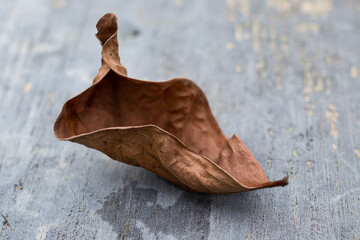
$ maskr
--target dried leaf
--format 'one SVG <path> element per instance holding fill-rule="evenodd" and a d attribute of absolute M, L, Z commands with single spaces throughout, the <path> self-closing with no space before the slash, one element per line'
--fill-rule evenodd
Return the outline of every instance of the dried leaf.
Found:
<path fill-rule="evenodd" d="M 282 180 L 270 182 L 261 166 L 240 138 L 236 135 L 229 139 L 223 134 L 211 112 L 207 99 L 201 89 L 193 81 L 183 78 L 176 78 L 162 82 L 143 81 L 128 77 L 126 68 L 121 65 L 118 53 L 117 30 L 117 17 L 113 14 L 106 14 L 99 21 L 97 25 L 98 32 L 96 35 L 102 45 L 102 65 L 91 86 L 79 95 L 67 101 L 56 121 L 54 128 L 57 139 L 73 141 L 98 150 L 116 160 L 135 166 L 140 166 L 158 175 L 179 187 L 189 190 L 207 193 L 231 193 L 278 186 L 285 186 L 287 182 L 287 177 Z"/>

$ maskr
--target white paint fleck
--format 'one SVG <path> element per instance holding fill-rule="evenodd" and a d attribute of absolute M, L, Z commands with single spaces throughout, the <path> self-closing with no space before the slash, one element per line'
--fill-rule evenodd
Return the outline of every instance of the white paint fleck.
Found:
<path fill-rule="evenodd" d="M 36 236 L 36 240 L 43 240 L 47 237 L 46 236 L 49 229 L 49 227 L 47 226 L 41 226 L 38 228 L 38 232 Z"/>
<path fill-rule="evenodd" d="M 360 188 L 356 188 L 349 190 L 343 193 L 344 194 L 339 194 L 336 196 L 332 198 L 331 198 L 330 202 L 333 204 L 338 202 L 339 201 L 343 198 L 350 194 L 354 193 L 355 192 L 360 191 Z"/>
<path fill-rule="evenodd" d="M 54 53 L 59 52 L 61 52 L 61 45 L 58 43 L 54 43 L 50 44 L 48 43 L 44 43 L 42 44 L 38 44 L 33 48 L 32 52 L 36 54 L 42 55 Z"/>
<path fill-rule="evenodd" d="M 170 195 L 168 191 L 158 191 L 157 198 L 157 204 L 164 208 L 170 207 L 174 205 L 176 203 L 183 193 L 183 191 L 179 190 L 175 190 L 177 191 L 171 191 L 171 193 Z"/>
<path fill-rule="evenodd" d="M 66 76 L 72 77 L 73 78 L 77 80 L 79 80 L 83 82 L 90 83 L 92 79 L 85 71 L 78 69 L 69 69 L 65 71 Z"/>
<path fill-rule="evenodd" d="M 136 226 L 139 230 L 140 229 L 142 236 L 141 238 L 145 240 L 159 239 L 170 240 L 175 240 L 176 238 L 175 239 L 172 235 L 168 235 L 160 231 L 155 233 L 151 232 L 151 229 L 144 224 L 141 220 L 136 220 Z"/>

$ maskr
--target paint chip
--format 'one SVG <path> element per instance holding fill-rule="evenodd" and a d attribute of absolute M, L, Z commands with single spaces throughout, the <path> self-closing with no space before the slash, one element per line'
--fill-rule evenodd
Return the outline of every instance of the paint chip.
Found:
<path fill-rule="evenodd" d="M 306 111 L 308 116 L 312 116 L 313 112 L 311 108 L 307 107 L 309 108 L 305 108 Z"/>
<path fill-rule="evenodd" d="M 353 78 L 357 78 L 358 74 L 357 68 L 354 66 L 352 66 L 350 70 L 350 74 L 352 77 Z"/>
<path fill-rule="evenodd" d="M 332 56 L 328 55 L 326 56 L 326 60 L 327 64 L 330 64 L 328 65 L 332 64 L 333 61 Z"/>
<path fill-rule="evenodd" d="M 49 93 L 45 95 L 45 99 L 53 103 L 55 98 L 55 95 L 53 93 Z"/>
<path fill-rule="evenodd" d="M 273 136 L 274 135 L 273 130 L 272 128 L 269 128 L 268 131 L 271 136 Z"/>
<path fill-rule="evenodd" d="M 235 37 L 236 41 L 240 42 L 241 40 L 242 42 L 243 36 L 242 26 L 241 25 L 237 25 L 236 27 L 235 25 Z"/>
<path fill-rule="evenodd" d="M 181 7 L 183 3 L 183 1 L 181 0 L 174 0 L 174 5 L 178 7 Z"/>
<path fill-rule="evenodd" d="M 293 148 L 292 153 L 294 156 L 298 156 L 298 154 L 295 148 L 294 150 Z"/>
<path fill-rule="evenodd" d="M 237 73 L 241 73 L 242 71 L 242 70 L 241 66 L 237 66 L 236 65 L 235 70 Z"/>
<path fill-rule="evenodd" d="M 28 93 L 31 89 L 32 87 L 32 83 L 31 82 L 27 82 L 24 87 L 23 90 L 23 94 L 24 94 Z"/>
<path fill-rule="evenodd" d="M 307 160 L 306 163 L 309 169 L 311 166 L 311 162 L 312 164 L 311 160 Z"/>
<path fill-rule="evenodd" d="M 226 0 L 229 11 L 228 15 L 228 19 L 230 22 L 234 22 L 236 18 L 237 13 L 236 6 L 236 1 L 234 0 Z"/>
<path fill-rule="evenodd" d="M 359 157 L 360 159 L 360 149 L 355 148 L 354 151 L 354 152 L 358 159 Z"/>
<path fill-rule="evenodd" d="M 230 42 L 226 43 L 226 48 L 227 50 L 231 50 L 234 49 L 235 45 L 234 42 Z"/>
<path fill-rule="evenodd" d="M 332 147 L 333 152 L 335 152 L 337 149 L 336 143 L 335 145 L 333 142 Z"/>
<path fill-rule="evenodd" d="M 53 6 L 56 8 L 63 8 L 66 4 L 66 0 L 56 0 L 53 2 Z"/>
<path fill-rule="evenodd" d="M 317 80 L 317 82 L 314 89 L 316 92 L 322 92 L 324 90 L 324 86 L 323 81 L 321 77 L 320 76 Z"/>
<path fill-rule="evenodd" d="M 310 1 L 302 1 L 300 7 L 301 12 L 312 17 L 326 17 L 328 13 L 332 10 L 333 5 L 331 0 L 314 0 Z"/>
<path fill-rule="evenodd" d="M 337 120 L 338 116 L 338 112 L 336 111 L 336 107 L 334 105 L 330 104 L 329 107 L 330 111 L 329 109 L 326 113 L 326 117 L 330 125 L 330 135 L 334 138 L 332 139 L 337 139 L 338 137 L 338 131 L 335 124 Z"/>
<path fill-rule="evenodd" d="M 249 16 L 250 14 L 251 9 L 250 2 L 252 1 L 248 0 L 238 0 L 238 1 L 240 12 L 243 16 Z"/>

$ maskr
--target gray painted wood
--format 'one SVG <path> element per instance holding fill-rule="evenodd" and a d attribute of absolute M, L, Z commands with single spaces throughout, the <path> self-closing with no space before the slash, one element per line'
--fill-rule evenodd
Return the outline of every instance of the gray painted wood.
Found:
<path fill-rule="evenodd" d="M 0 5 L 0 189 L 0 212 L 8 221 L 0 234 L 1 239 L 223 239 L 360 239 L 360 3 L 354 0 L 280 1 L 276 0 L 180 1 L 131 1 L 1 0 Z M 100 65 L 100 45 L 94 36 L 96 22 L 106 12 L 115 12 L 119 19 L 120 56 L 131 77 L 160 80 L 183 76 L 194 80 L 206 93 L 213 111 L 223 130 L 229 136 L 236 132 L 250 148 L 272 181 L 290 175 L 290 186 L 229 195 L 205 195 L 186 192 L 169 184 L 152 173 L 114 161 L 100 153 L 77 144 L 56 141 L 52 131 L 53 124 L 64 102 L 89 86 Z"/>

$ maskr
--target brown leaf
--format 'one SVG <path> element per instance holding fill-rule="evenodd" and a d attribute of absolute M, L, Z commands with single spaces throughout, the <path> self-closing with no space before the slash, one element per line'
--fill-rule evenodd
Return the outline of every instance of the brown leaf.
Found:
<path fill-rule="evenodd" d="M 98 150 L 116 160 L 129 164 L 142 167 L 153 172 L 179 187 L 189 190 L 207 193 L 231 193 L 277 186 L 285 186 L 287 182 L 287 176 L 282 180 L 270 182 L 261 166 L 240 138 L 236 135 L 229 139 L 223 134 L 211 112 L 207 99 L 201 89 L 193 81 L 183 78 L 176 78 L 162 82 L 143 81 L 127 77 L 127 69 L 121 65 L 118 53 L 117 30 L 117 17 L 113 14 L 106 14 L 99 21 L 97 25 L 98 32 L 96 35 L 102 45 L 102 65 L 91 86 L 79 95 L 67 101 L 55 123 L 54 130 L 56 137 L 61 140 L 73 141 Z"/>

